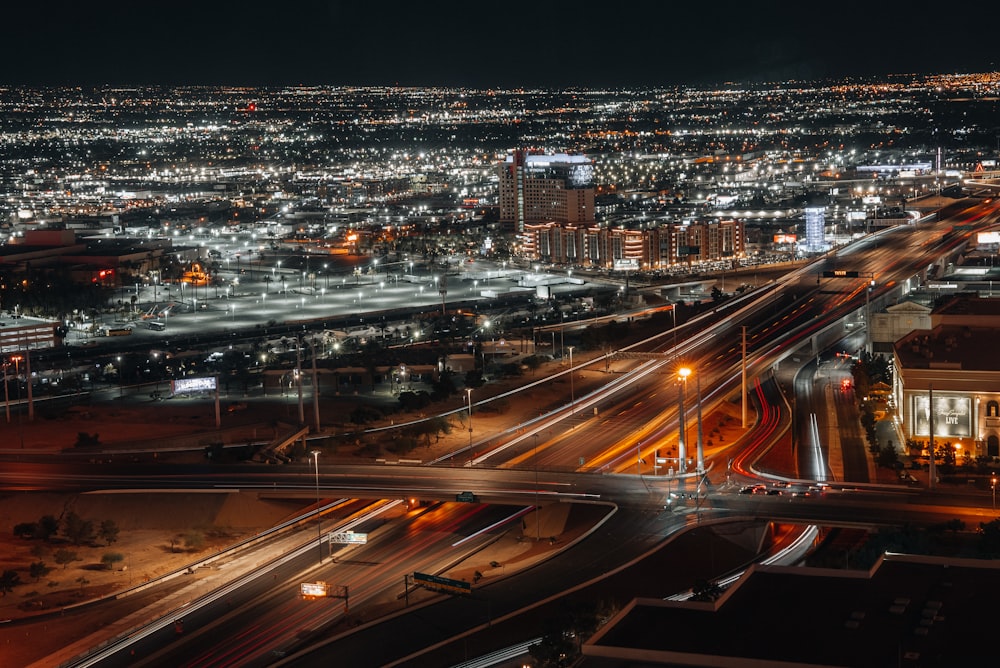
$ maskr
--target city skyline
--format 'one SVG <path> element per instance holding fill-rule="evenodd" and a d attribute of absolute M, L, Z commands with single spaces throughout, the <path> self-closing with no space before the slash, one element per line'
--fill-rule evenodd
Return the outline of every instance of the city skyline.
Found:
<path fill-rule="evenodd" d="M 769 82 L 910 73 L 942 74 L 993 71 L 997 65 L 986 41 L 952 30 L 940 33 L 941 21 L 959 29 L 973 19 L 944 13 L 929 3 L 841 3 L 827 16 L 772 3 L 765 9 L 728 1 L 713 3 L 710 9 L 695 4 L 633 2 L 599 14 L 573 3 L 559 1 L 532 6 L 530 12 L 444 0 L 432 5 L 395 2 L 372 4 L 310 0 L 281 6 L 253 2 L 239 4 L 178 2 L 150 7 L 112 0 L 81 5 L 75 3 L 21 4 L 12 7 L 3 45 L 0 85 L 74 86 L 127 85 L 371 85 L 493 87 L 646 87 L 734 82 Z"/>

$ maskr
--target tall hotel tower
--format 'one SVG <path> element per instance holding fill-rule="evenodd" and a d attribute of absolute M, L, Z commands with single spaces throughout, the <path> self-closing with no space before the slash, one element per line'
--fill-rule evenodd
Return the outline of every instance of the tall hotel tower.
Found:
<path fill-rule="evenodd" d="M 523 234 L 526 224 L 553 222 L 589 224 L 594 222 L 593 161 L 582 155 L 558 154 L 547 155 L 533 154 L 523 150 L 510 152 L 499 166 L 499 190 L 500 222 L 506 229 Z"/>

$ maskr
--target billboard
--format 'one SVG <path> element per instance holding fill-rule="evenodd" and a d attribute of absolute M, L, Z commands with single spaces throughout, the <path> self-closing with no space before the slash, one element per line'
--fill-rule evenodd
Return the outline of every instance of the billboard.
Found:
<path fill-rule="evenodd" d="M 774 234 L 773 237 L 773 243 L 778 244 L 795 244 L 797 241 L 797 234 Z"/>
<path fill-rule="evenodd" d="M 966 396 L 940 394 L 935 394 L 933 398 L 934 410 L 934 436 L 946 438 L 966 438 L 972 436 L 972 421 L 971 398 Z M 913 435 L 930 436 L 930 429 L 929 398 L 927 394 L 916 394 L 911 396 Z"/>
<path fill-rule="evenodd" d="M 216 387 L 216 379 L 213 375 L 209 377 L 191 378 L 183 378 L 172 381 L 172 388 L 173 394 L 187 394 L 191 393 L 215 391 Z"/>

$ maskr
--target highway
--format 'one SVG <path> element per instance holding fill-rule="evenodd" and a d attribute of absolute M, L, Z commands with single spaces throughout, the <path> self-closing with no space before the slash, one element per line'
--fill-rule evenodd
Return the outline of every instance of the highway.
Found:
<path fill-rule="evenodd" d="M 333 545 L 333 555 L 319 565 L 316 549 L 304 550 L 297 558 L 274 569 L 254 587 L 244 587 L 194 613 L 184 613 L 184 643 L 173 642 L 134 665 L 165 665 L 195 667 L 224 666 L 265 666 L 325 628 L 335 626 L 356 609 L 352 619 L 362 619 L 378 610 L 393 611 L 404 610 L 403 579 L 415 571 L 433 573 L 464 555 L 476 551 L 518 520 L 520 508 L 505 506 L 451 503 L 417 507 L 397 513 L 382 513 L 354 527 L 355 532 L 367 534 L 368 543 L 354 546 Z M 303 601 L 298 588 L 305 573 L 311 581 L 330 583 L 331 597 Z M 414 590 L 411 595 L 416 599 L 421 592 Z"/>
<path fill-rule="evenodd" d="M 746 496 L 710 490 L 697 509 L 663 512 L 670 485 L 694 493 L 695 481 L 645 475 L 639 461 L 643 450 L 668 450 L 677 440 L 675 364 L 681 359 L 701 373 L 705 411 L 714 402 L 727 401 L 739 384 L 741 348 L 738 333 L 746 326 L 752 378 L 769 376 L 769 370 L 805 349 L 811 357 L 844 338 L 843 321 L 873 301 L 895 295 L 899 285 L 952 249 L 978 225 L 996 220 L 996 203 L 966 206 L 954 214 L 969 231 L 942 236 L 933 224 L 879 234 L 789 275 L 730 308 L 713 311 L 686 330 L 675 347 L 669 337 L 636 351 L 659 357 L 633 365 L 634 383 L 621 382 L 610 392 L 578 401 L 509 439 L 518 444 L 495 444 L 497 454 L 479 452 L 473 466 L 399 467 L 324 467 L 320 487 L 325 496 L 450 498 L 461 491 L 473 491 L 486 503 L 531 505 L 536 502 L 579 501 L 614 503 L 613 517 L 577 547 L 510 579 L 505 587 L 491 587 L 487 604 L 477 597 L 448 597 L 421 611 L 331 640 L 319 653 L 298 657 L 294 665 L 318 665 L 323 655 L 371 665 L 386 665 L 430 644 L 610 572 L 650 551 L 687 523 L 715 517 L 775 518 L 799 523 L 866 524 L 943 521 L 954 517 L 983 518 L 979 497 L 894 491 L 890 493 L 836 488 L 819 498 Z M 227 487 L 312 491 L 311 469 L 300 464 L 259 472 L 250 467 L 190 466 L 92 465 L 21 461 L 8 465 L 0 474 L 0 485 L 5 490 L 200 489 Z M 829 438 L 824 438 L 836 425 L 809 418 L 815 414 L 849 418 L 847 398 L 823 381 L 809 384 L 796 393 L 797 413 L 799 455 L 797 476 L 828 481 Z M 756 385 L 759 422 L 733 466 L 737 474 L 753 478 L 753 458 L 792 424 L 788 404 L 773 382 Z M 870 293 L 868 279 L 824 278 L 822 272 L 847 269 L 861 273 L 878 266 Z M 858 461 L 844 461 L 851 478 L 861 477 Z M 409 560 L 399 560 L 394 577 L 414 569 Z M 394 637 L 392 647 L 373 638 Z M 689 429 L 687 443 L 691 457 L 694 440 Z M 825 408 L 833 397 L 836 412 Z M 860 437 L 847 431 L 847 440 Z"/>

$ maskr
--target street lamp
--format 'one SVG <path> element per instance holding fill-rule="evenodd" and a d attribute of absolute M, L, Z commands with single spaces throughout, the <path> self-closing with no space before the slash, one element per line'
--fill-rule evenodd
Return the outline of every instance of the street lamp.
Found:
<path fill-rule="evenodd" d="M 540 520 L 538 479 L 538 461 L 537 457 L 538 435 L 537 432 L 533 434 L 534 440 L 534 451 L 533 456 L 535 472 L 535 512 L 536 534 L 536 542 L 540 541 Z"/>
<path fill-rule="evenodd" d="M 574 379 L 573 354 L 574 346 L 570 346 L 568 347 L 570 362 L 570 370 L 569 368 L 571 391 L 571 414 L 575 412 L 575 398 Z"/>
<path fill-rule="evenodd" d="M 700 373 L 696 375 L 696 404 L 697 426 L 696 463 L 696 470 L 699 475 L 703 474 L 705 470 L 704 463 L 703 434 L 701 397 L 700 386 Z"/>
<path fill-rule="evenodd" d="M 319 485 L 318 462 L 318 457 L 321 451 L 315 450 L 311 451 L 312 456 L 313 455 L 315 467 L 316 503 L 317 527 L 319 555 L 319 562 L 322 563 L 323 552 L 322 549 L 322 540 L 320 511 L 319 498 Z"/>
<path fill-rule="evenodd" d="M 994 474 L 991 480 L 992 498 L 992 507 L 995 514 L 996 508 L 996 492 L 997 484 L 998 480 L 995 474 Z"/>
<path fill-rule="evenodd" d="M 472 420 L 472 403 L 471 398 L 472 388 L 466 388 L 467 397 L 468 401 L 468 413 L 469 419 L 468 421 L 469 425 L 468 429 L 469 433 L 469 439 L 470 459 L 472 455 L 471 448 L 472 450 L 472 435 L 473 431 Z"/>
<path fill-rule="evenodd" d="M 2 366 L 3 370 L 3 374 L 5 398 L 6 421 L 9 425 L 11 421 L 9 390 L 7 372 L 9 365 L 9 361 L 5 361 Z"/>
<path fill-rule="evenodd" d="M 685 412 L 684 403 L 686 384 L 687 379 L 691 372 L 690 368 L 682 367 L 678 371 L 678 376 L 680 381 L 679 402 L 678 433 L 678 453 L 679 459 L 678 472 L 683 473 L 686 469 L 685 425 Z"/>

